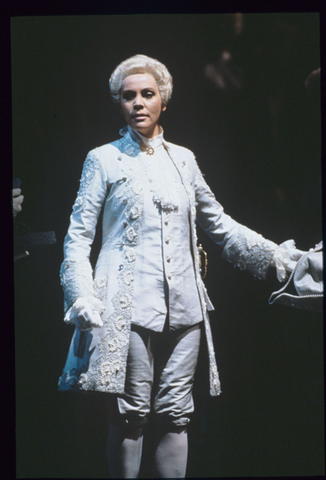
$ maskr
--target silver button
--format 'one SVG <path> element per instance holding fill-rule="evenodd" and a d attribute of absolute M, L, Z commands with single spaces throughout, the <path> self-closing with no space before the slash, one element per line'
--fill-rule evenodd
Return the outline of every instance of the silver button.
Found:
<path fill-rule="evenodd" d="M 165 241 L 166 244 L 169 244 L 170 240 L 170 237 L 167 237 Z"/>
<path fill-rule="evenodd" d="M 170 281 L 172 278 L 172 274 L 168 274 L 167 277 Z"/>
<path fill-rule="evenodd" d="M 168 217 L 164 222 L 165 225 L 168 225 L 169 221 Z"/>
<path fill-rule="evenodd" d="M 173 257 L 168 256 L 167 258 L 167 262 L 169 262 L 170 264 L 170 262 L 172 258 Z"/>

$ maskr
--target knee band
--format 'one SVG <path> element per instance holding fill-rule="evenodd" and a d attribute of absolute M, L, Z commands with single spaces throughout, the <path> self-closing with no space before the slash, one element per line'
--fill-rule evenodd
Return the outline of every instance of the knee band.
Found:
<path fill-rule="evenodd" d="M 183 416 L 177 417 L 170 415 L 154 414 L 153 419 L 155 423 L 162 426 L 166 426 L 171 431 L 175 429 L 176 430 L 177 430 L 181 427 L 186 427 L 189 423 L 191 419 L 191 415 L 189 414 L 184 414 Z"/>
<path fill-rule="evenodd" d="M 121 414 L 118 412 L 114 412 L 113 418 L 112 419 L 112 423 L 121 427 L 129 428 L 142 427 L 147 424 L 147 416 L 141 416 L 137 414 L 133 413 Z"/>

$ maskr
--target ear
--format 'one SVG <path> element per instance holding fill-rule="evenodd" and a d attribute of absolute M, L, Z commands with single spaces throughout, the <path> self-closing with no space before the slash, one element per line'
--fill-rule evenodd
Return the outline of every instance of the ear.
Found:
<path fill-rule="evenodd" d="M 166 105 L 162 103 L 161 112 L 164 112 L 166 110 L 167 106 Z"/>

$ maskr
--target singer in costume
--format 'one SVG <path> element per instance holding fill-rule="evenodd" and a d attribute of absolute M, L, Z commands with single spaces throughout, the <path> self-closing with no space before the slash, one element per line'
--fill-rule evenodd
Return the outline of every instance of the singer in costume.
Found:
<path fill-rule="evenodd" d="M 208 314 L 213 307 L 201 278 L 196 231 L 197 223 L 221 249 L 223 258 L 263 280 L 269 268 L 274 265 L 279 280 L 284 280 L 302 254 L 291 239 L 280 246 L 238 223 L 225 213 L 204 179 L 193 154 L 189 149 L 167 142 L 159 121 L 172 95 L 172 78 L 165 65 L 144 55 L 135 55 L 117 66 L 110 78 L 111 97 L 125 119 L 126 125 L 120 131 L 121 139 L 91 150 L 85 160 L 79 189 L 64 244 L 64 258 L 60 274 L 64 293 L 65 321 L 75 327 L 66 363 L 58 384 L 60 390 L 96 391 L 112 394 L 114 401 L 114 416 L 108 436 L 108 461 L 110 478 L 138 478 L 141 461 L 144 426 L 150 413 L 156 433 L 152 474 L 160 478 L 185 478 L 187 461 L 187 426 L 194 408 L 192 392 L 201 334 L 205 336 L 208 348 L 209 361 L 210 395 L 219 395 L 221 390 Z M 90 254 L 99 217 L 103 209 L 102 243 L 94 273 L 90 261 Z"/>

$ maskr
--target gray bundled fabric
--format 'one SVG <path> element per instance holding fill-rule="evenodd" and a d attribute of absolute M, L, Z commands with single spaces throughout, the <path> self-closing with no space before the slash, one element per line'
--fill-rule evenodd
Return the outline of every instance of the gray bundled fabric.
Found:
<path fill-rule="evenodd" d="M 278 303 L 300 309 L 305 309 L 313 311 L 321 312 L 323 308 L 323 294 L 324 290 L 323 279 L 323 243 L 322 241 L 300 258 L 295 268 L 291 274 L 286 284 L 280 290 L 273 292 L 269 299 L 270 304 Z M 292 280 L 296 294 L 292 294 L 285 292 Z"/>

